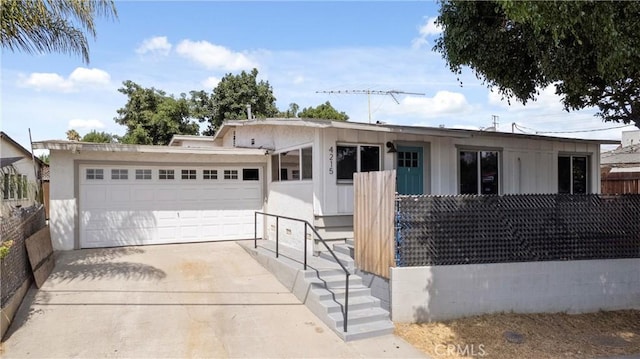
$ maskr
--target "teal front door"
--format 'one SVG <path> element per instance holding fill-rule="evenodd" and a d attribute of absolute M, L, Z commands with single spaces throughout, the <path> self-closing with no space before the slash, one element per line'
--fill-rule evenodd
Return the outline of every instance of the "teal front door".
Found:
<path fill-rule="evenodd" d="M 397 192 L 400 194 L 423 194 L 423 147 L 411 147 L 399 146 L 397 149 Z"/>

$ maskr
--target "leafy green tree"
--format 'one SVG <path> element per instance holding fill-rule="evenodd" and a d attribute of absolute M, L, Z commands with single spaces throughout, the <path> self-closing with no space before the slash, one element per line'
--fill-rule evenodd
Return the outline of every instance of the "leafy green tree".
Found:
<path fill-rule="evenodd" d="M 268 81 L 257 81 L 258 70 L 254 68 L 250 73 L 243 71 L 238 75 L 234 75 L 230 73 L 224 76 L 214 90 L 212 95 L 205 101 L 205 97 L 202 92 L 197 92 L 197 98 L 194 102 L 194 96 L 192 92 L 191 103 L 202 101 L 200 108 L 205 110 L 199 112 L 195 112 L 195 118 L 202 122 L 206 121 L 209 122 L 208 128 L 202 133 L 206 135 L 213 135 L 225 120 L 234 120 L 247 119 L 247 105 L 251 105 L 251 114 L 257 118 L 263 118 L 274 117 L 278 114 L 278 110 L 275 105 L 275 99 L 272 88 Z"/>
<path fill-rule="evenodd" d="M 299 105 L 295 103 L 291 103 L 286 111 L 280 111 L 277 115 L 278 118 L 294 118 L 298 117 L 299 109 Z"/>
<path fill-rule="evenodd" d="M 38 157 L 42 162 L 46 164 L 50 164 L 50 154 L 48 153 L 44 153 L 38 156 Z"/>
<path fill-rule="evenodd" d="M 182 94 L 177 98 L 172 95 L 168 95 L 163 91 L 152 88 L 145 88 L 129 80 L 123 82 L 123 87 L 117 90 L 126 95 L 128 99 L 124 107 L 117 110 L 118 115 L 115 119 L 116 123 L 126 126 L 128 131 L 121 139 L 121 143 L 165 145 L 169 143 L 174 134 L 198 135 L 199 125 L 193 121 L 190 115 L 190 103 L 185 94 Z"/>
<path fill-rule="evenodd" d="M 606 121 L 633 123 L 640 128 L 640 38 L 639 34 L 640 1 L 557 1 L 551 2 L 500 0 L 478 2 L 447 0 L 442 1 L 437 23 L 442 26 L 443 30 L 433 50 L 440 52 L 453 72 L 460 73 L 463 66 L 468 66 L 490 87 L 496 87 L 503 96 L 516 99 L 524 103 L 536 99 L 539 89 L 553 84 L 567 111 L 595 107 L 599 109 L 597 115 Z"/>
<path fill-rule="evenodd" d="M 116 137 L 113 135 L 109 133 L 105 132 L 99 132 L 95 130 L 92 130 L 92 131 L 86 134 L 82 137 L 82 141 L 84 142 L 103 143 L 111 143 L 115 142 Z"/>
<path fill-rule="evenodd" d="M 78 132 L 74 129 L 70 129 L 65 133 L 67 137 L 67 140 L 72 141 L 80 141 L 81 138 Z"/>
<path fill-rule="evenodd" d="M 347 121 L 350 117 L 344 112 L 340 112 L 331 105 L 329 101 L 319 105 L 316 107 L 311 107 L 305 108 L 300 112 L 298 113 L 298 117 L 303 118 L 328 119 L 333 120 L 343 121 Z"/>
<path fill-rule="evenodd" d="M 57 52 L 80 55 L 85 63 L 89 63 L 89 48 L 87 34 L 94 38 L 96 34 L 95 17 L 117 18 L 117 13 L 114 2 L 110 0 L 6 0 L 0 2 L 0 42 L 3 48 L 13 51 L 19 50 L 29 53 L 46 53 Z"/>

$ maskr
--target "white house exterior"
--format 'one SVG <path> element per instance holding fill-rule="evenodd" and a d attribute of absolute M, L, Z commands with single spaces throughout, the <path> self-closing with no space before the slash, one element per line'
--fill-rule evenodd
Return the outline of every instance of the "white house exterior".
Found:
<path fill-rule="evenodd" d="M 1 158 L 0 199 L 2 201 L 1 216 L 8 216 L 14 208 L 27 207 L 35 204 L 37 195 L 38 184 L 41 168 L 46 165 L 38 158 L 34 158 L 30 152 L 12 139 L 5 132 L 0 132 L 0 154 Z"/>
<path fill-rule="evenodd" d="M 326 240 L 352 237 L 353 191 L 352 177 L 354 171 L 397 169 L 399 192 L 447 195 L 466 193 L 484 194 L 547 193 L 598 193 L 600 186 L 600 144 L 618 142 L 560 138 L 495 132 L 296 119 L 269 119 L 226 122 L 214 137 L 175 136 L 169 146 L 140 146 L 52 141 L 36 142 L 36 148 L 51 149 L 51 224 L 52 238 L 56 249 L 254 238 L 254 210 L 303 219 L 315 225 Z M 301 247 L 303 235 L 301 224 L 282 220 L 280 224 L 280 240 L 291 246 Z M 259 228 L 258 236 L 272 236 L 275 232 L 274 221 L 266 221 Z"/>

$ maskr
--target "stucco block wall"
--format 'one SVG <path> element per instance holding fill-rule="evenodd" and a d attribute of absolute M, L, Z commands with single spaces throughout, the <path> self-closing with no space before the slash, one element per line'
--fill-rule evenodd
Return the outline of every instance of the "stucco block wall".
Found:
<path fill-rule="evenodd" d="M 400 322 L 422 322 L 452 319 L 481 314 L 499 312 L 533 313 L 540 312 L 560 312 L 577 313 L 603 310 L 640 309 L 640 258 L 630 259 L 538 262 L 445 266 L 391 268 L 391 304 L 392 320 Z"/>
<path fill-rule="evenodd" d="M 287 181 L 285 182 L 271 182 L 269 186 L 268 201 L 265 209 L 267 213 L 285 216 L 305 220 L 313 225 L 313 183 L 310 181 Z M 280 231 L 279 238 L 280 243 L 301 250 L 304 248 L 304 223 L 282 219 L 279 224 Z M 266 238 L 275 240 L 275 218 L 267 218 L 265 228 Z M 307 244 L 309 253 L 313 247 L 311 241 Z M 308 230 L 308 240 L 310 237 L 312 231 Z"/>
<path fill-rule="evenodd" d="M 371 294 L 376 298 L 380 299 L 382 308 L 390 312 L 391 308 L 390 281 L 388 279 L 366 272 L 360 270 L 356 270 L 356 274 L 362 278 L 363 284 L 371 289 Z"/>

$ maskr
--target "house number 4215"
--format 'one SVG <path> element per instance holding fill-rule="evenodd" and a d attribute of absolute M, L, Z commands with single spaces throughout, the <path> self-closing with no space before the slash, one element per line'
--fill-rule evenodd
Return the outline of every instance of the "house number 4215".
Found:
<path fill-rule="evenodd" d="M 334 174 L 333 162 L 334 160 L 334 149 L 332 145 L 329 149 L 329 174 L 332 175 Z"/>

